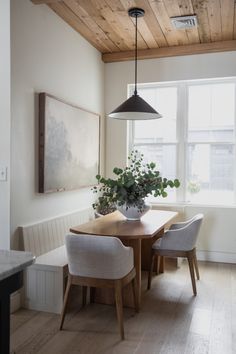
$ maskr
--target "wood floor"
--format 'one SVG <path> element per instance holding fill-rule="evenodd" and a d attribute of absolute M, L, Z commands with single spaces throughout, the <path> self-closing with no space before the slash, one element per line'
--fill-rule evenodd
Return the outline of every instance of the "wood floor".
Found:
<path fill-rule="evenodd" d="M 146 278 L 143 282 L 142 305 L 140 313 L 135 315 L 132 309 L 126 308 L 124 312 L 124 320 L 126 341 L 120 341 L 116 317 L 115 307 L 96 304 L 89 305 L 79 311 L 78 305 L 75 300 L 66 318 L 63 331 L 59 331 L 59 315 L 26 310 L 22 309 L 11 316 L 11 353 L 22 354 L 73 354 L 78 353 L 121 354 L 192 354 L 231 354 L 236 353 L 236 265 L 199 262 L 201 280 L 197 282 L 198 296 L 193 298 L 191 283 L 187 263 L 183 262 L 179 269 L 169 269 L 163 274 L 153 278 L 151 291 L 146 292 Z"/>

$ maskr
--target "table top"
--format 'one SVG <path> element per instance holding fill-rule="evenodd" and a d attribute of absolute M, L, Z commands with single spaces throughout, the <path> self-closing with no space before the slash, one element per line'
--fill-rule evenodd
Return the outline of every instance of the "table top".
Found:
<path fill-rule="evenodd" d="M 152 237 L 164 227 L 168 223 L 176 217 L 178 213 L 177 212 L 156 210 L 150 210 L 138 221 L 128 221 L 118 210 L 112 213 L 89 222 L 78 226 L 72 227 L 70 230 L 71 232 L 79 234 L 88 234 L 104 236 L 113 236 L 125 239 L 125 238 L 140 239 L 148 238 Z"/>
<path fill-rule="evenodd" d="M 0 250 L 0 281 L 22 270 L 33 263 L 35 259 L 35 258 L 32 253 L 28 252 L 17 251 L 5 250 Z"/>

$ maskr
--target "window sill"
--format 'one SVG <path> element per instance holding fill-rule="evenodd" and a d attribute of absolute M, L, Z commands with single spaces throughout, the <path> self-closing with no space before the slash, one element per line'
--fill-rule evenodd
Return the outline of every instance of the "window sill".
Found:
<path fill-rule="evenodd" d="M 219 208 L 226 209 L 236 209 L 236 204 L 227 205 L 223 204 L 209 204 L 199 203 L 181 202 L 166 202 L 168 203 L 160 202 L 149 202 L 150 205 L 154 207 L 159 207 L 157 206 L 164 207 L 201 207 L 212 208 L 216 208 L 221 209 Z"/>

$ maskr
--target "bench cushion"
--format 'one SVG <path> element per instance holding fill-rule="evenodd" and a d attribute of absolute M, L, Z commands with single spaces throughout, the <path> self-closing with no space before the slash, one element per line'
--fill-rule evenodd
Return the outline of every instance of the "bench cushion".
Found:
<path fill-rule="evenodd" d="M 37 257 L 35 262 L 33 266 L 35 267 L 33 268 L 38 268 L 50 270 L 58 267 L 59 268 L 63 267 L 61 268 L 67 267 L 68 263 L 68 262 L 65 245 L 62 246 L 57 248 Z"/>

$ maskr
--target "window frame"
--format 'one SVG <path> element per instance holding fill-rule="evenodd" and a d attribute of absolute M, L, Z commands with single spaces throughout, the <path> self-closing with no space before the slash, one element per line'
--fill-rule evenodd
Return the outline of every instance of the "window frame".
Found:
<path fill-rule="evenodd" d="M 190 80 L 172 81 L 157 83 L 152 83 L 138 84 L 138 89 L 156 87 L 154 88 L 177 87 L 177 101 L 176 124 L 176 141 L 174 141 L 159 143 L 139 144 L 142 145 L 153 145 L 151 146 L 160 145 L 176 145 L 176 174 L 181 182 L 181 186 L 176 191 L 176 202 L 170 202 L 163 200 L 156 202 L 159 204 L 165 204 L 174 205 L 178 204 L 185 205 L 221 206 L 234 207 L 236 204 L 236 77 L 230 77 L 228 78 L 220 78 L 206 79 Z M 199 203 L 187 201 L 187 190 L 186 186 L 187 180 L 187 163 L 188 165 L 187 156 L 188 146 L 192 144 L 226 145 L 231 145 L 234 150 L 234 203 L 222 204 Z M 235 102 L 234 129 L 234 140 L 231 142 L 220 142 L 206 141 L 202 142 L 192 141 L 188 141 L 188 106 L 189 98 L 188 96 L 189 92 L 188 87 L 196 85 L 222 84 L 225 83 L 233 83 L 235 88 Z M 127 126 L 128 130 L 128 155 L 138 144 L 134 144 L 134 121 L 129 121 Z M 133 93 L 134 84 L 130 84 L 127 89 L 128 97 L 130 97 Z M 153 201 L 152 204 L 156 204 Z"/>

